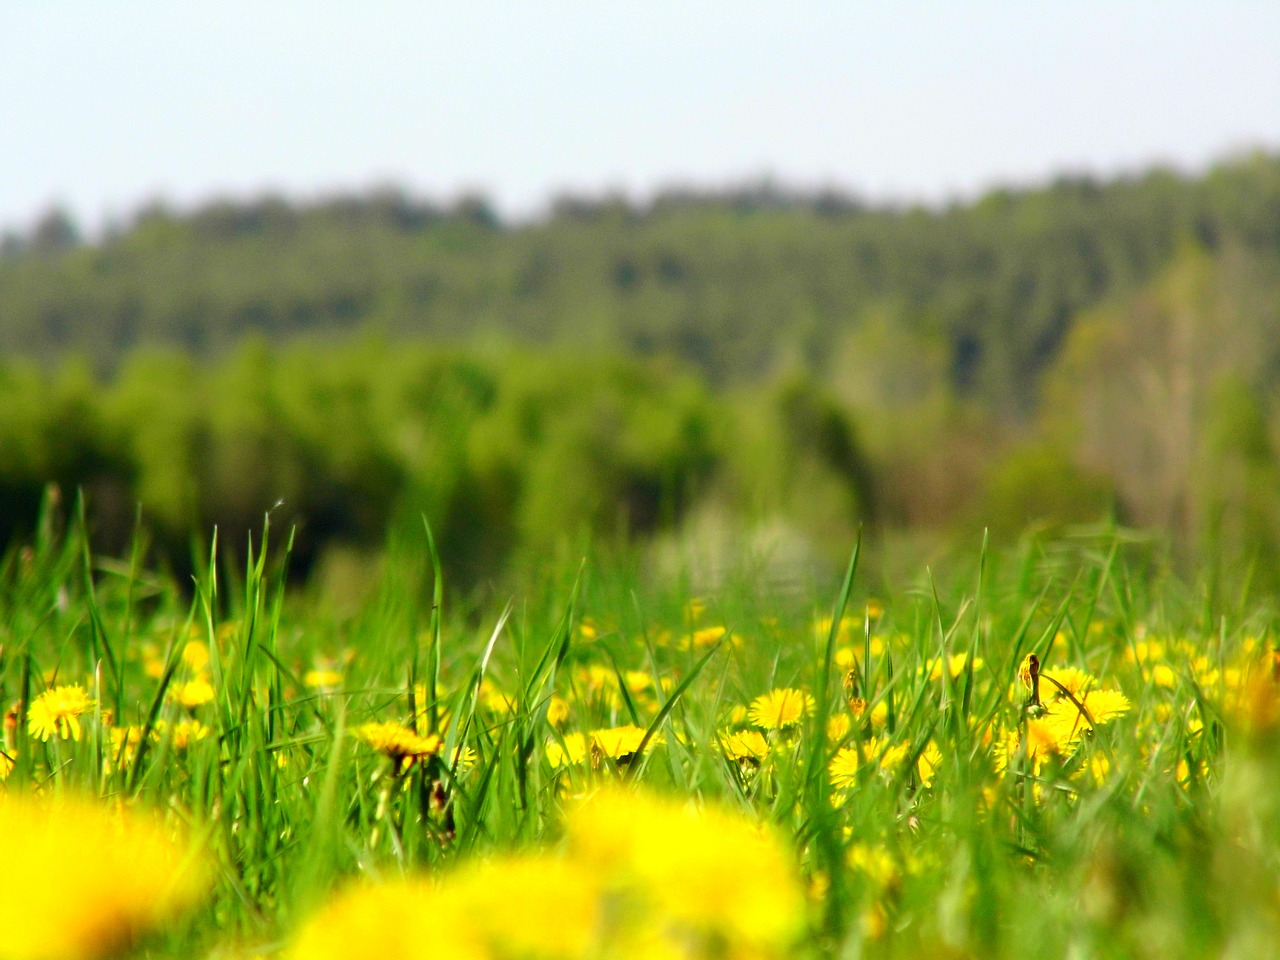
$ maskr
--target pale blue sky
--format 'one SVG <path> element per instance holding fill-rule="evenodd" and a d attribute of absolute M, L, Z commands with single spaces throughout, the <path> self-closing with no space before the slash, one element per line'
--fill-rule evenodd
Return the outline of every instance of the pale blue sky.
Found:
<path fill-rule="evenodd" d="M 251 197 L 271 189 L 299 199 L 393 182 L 440 200 L 469 189 L 483 190 L 508 215 L 536 214 L 557 190 L 597 193 L 618 188 L 639 199 L 665 184 L 720 185 L 768 176 L 802 187 L 834 185 L 873 199 L 934 201 L 972 194 L 995 183 L 1037 183 L 1060 171 L 1110 173 L 1162 162 L 1193 170 L 1229 152 L 1257 145 L 1280 149 L 1280 2 L 1103 2 L 825 3 L 688 0 L 681 2 L 455 2 L 208 0 L 0 0 L 0 226 L 23 227 L 53 202 L 63 203 L 88 227 L 127 216 L 148 199 L 164 198 L 181 208 L 217 196 Z"/>

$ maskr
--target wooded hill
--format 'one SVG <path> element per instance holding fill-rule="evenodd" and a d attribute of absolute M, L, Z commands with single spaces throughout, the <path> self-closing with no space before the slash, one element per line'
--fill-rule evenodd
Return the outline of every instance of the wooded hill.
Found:
<path fill-rule="evenodd" d="M 485 336 L 685 358 L 718 384 L 749 382 L 785 366 L 838 374 L 835 363 L 869 328 L 884 324 L 943 353 L 951 388 L 1015 413 L 1032 410 L 1041 376 L 1059 354 L 1076 318 L 1087 308 L 1143 287 L 1189 244 L 1215 255 L 1231 251 L 1272 260 L 1280 253 L 1280 157 L 1255 154 L 1190 179 L 1164 170 L 1119 180 L 1062 179 L 1040 189 L 991 192 L 976 202 L 938 210 L 869 207 L 843 196 L 795 194 L 767 185 L 720 194 L 666 193 L 642 209 L 616 200 L 560 200 L 549 218 L 529 226 L 503 226 L 480 199 L 441 208 L 392 192 L 296 207 L 276 198 L 246 205 L 214 204 L 181 217 L 154 206 L 101 244 L 78 244 L 74 225 L 54 213 L 25 238 L 10 234 L 0 264 L 0 347 L 7 352 L 50 359 L 74 351 L 107 370 L 139 343 L 167 343 L 200 353 L 222 350 L 250 332 L 276 340 L 300 334 L 374 328 L 389 335 L 466 342 Z"/>
<path fill-rule="evenodd" d="M 582 531 L 648 535 L 725 514 L 747 523 L 778 517 L 801 537 L 841 555 L 860 521 L 888 530 L 989 528 L 1010 536 L 1032 521 L 1067 523 L 1110 514 L 1127 523 L 1167 530 L 1185 552 L 1209 550 L 1280 573 L 1280 156 L 1250 154 L 1192 178 L 1161 170 L 1117 180 L 1062 179 L 1039 189 L 998 191 L 942 210 L 872 207 L 843 196 L 797 194 L 768 184 L 716 194 L 668 193 L 641 208 L 615 199 L 561 199 L 543 221 L 507 226 L 476 198 L 442 208 L 392 191 L 299 206 L 279 200 L 211 205 L 182 216 L 154 206 L 102 241 L 86 244 L 60 213 L 0 243 L 0 491 L 0 537 L 29 533 L 45 480 L 90 489 L 97 523 L 119 541 L 138 503 L 162 539 L 179 549 L 193 530 L 251 528 L 280 496 L 317 551 L 330 541 L 375 542 L 398 516 L 434 516 L 449 549 L 479 572 Z"/>

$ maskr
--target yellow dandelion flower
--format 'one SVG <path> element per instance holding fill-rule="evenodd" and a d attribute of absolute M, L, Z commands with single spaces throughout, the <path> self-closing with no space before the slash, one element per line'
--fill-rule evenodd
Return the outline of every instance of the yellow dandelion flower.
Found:
<path fill-rule="evenodd" d="M 192 640 L 188 642 L 183 649 L 182 658 L 187 667 L 195 674 L 201 674 L 207 670 L 210 660 L 210 652 L 208 647 L 204 642 Z"/>
<path fill-rule="evenodd" d="M 618 727 L 591 731 L 589 735 L 590 749 L 593 757 L 606 757 L 622 763 L 628 762 L 639 748 L 645 734 L 645 729 L 632 725 L 626 725 Z M 651 744 L 663 743 L 660 733 L 650 740 Z"/>
<path fill-rule="evenodd" d="M 1045 685 L 1048 689 L 1042 688 L 1042 692 L 1047 696 L 1064 696 L 1063 687 L 1067 693 L 1079 699 L 1088 691 L 1097 685 L 1097 681 L 1094 676 L 1076 667 L 1067 667 L 1050 671 L 1046 670 L 1041 676 L 1048 677 L 1051 682 Z"/>
<path fill-rule="evenodd" d="M 479 691 L 479 700 L 482 706 L 493 713 L 501 715 L 508 715 L 514 712 L 516 708 L 516 704 L 513 698 L 488 679 L 484 679 L 481 684 Z"/>
<path fill-rule="evenodd" d="M 608 888 L 620 892 L 634 907 L 636 917 L 648 918 L 665 956 L 688 956 L 689 942 L 714 943 L 722 956 L 754 956 L 782 954 L 804 927 L 805 897 L 794 867 L 794 856 L 773 831 L 733 813 L 613 789 L 599 792 L 571 811 L 566 821 L 569 855 L 603 877 Z M 619 955 L 655 955 L 634 950 Z"/>
<path fill-rule="evenodd" d="M 891 746 L 884 746 L 879 753 L 879 764 L 881 769 L 889 773 L 896 772 L 902 765 L 910 749 L 910 744 L 904 742 Z"/>
<path fill-rule="evenodd" d="M 141 649 L 145 675 L 157 680 L 163 676 L 165 669 L 165 661 L 158 647 L 153 643 L 147 643 Z"/>
<path fill-rule="evenodd" d="M 814 701 L 811 695 L 805 691 L 793 688 L 785 688 L 774 690 L 753 700 L 747 714 L 756 726 L 766 729 L 781 729 L 800 723 L 805 716 L 812 713 L 815 707 Z"/>
<path fill-rule="evenodd" d="M 740 762 L 753 762 L 757 764 L 767 756 L 770 748 L 767 740 L 759 731 L 753 730 L 721 733 L 719 740 L 723 753 L 730 759 Z"/>
<path fill-rule="evenodd" d="M 204 677 L 198 677 L 191 680 L 177 684 L 170 688 L 169 695 L 171 699 L 188 708 L 194 708 L 209 702 L 214 698 L 215 692 L 209 680 Z"/>
<path fill-rule="evenodd" d="M 442 746 L 442 739 L 433 733 L 424 737 L 397 723 L 388 721 L 384 722 L 369 722 L 361 725 L 352 732 L 355 737 L 398 764 L 412 761 L 437 754 Z"/>
<path fill-rule="evenodd" d="M 54 687 L 45 691 L 35 698 L 28 712 L 28 731 L 33 736 L 38 736 L 44 742 L 55 736 L 79 740 L 82 733 L 79 717 L 94 705 L 83 687 L 77 684 Z"/>
<path fill-rule="evenodd" d="M 948 676 L 952 679 L 956 679 L 965 671 L 969 660 L 967 653 L 958 653 L 949 657 L 947 661 Z M 928 675 L 930 680 L 938 680 L 942 678 L 943 662 L 940 656 L 931 662 Z M 982 658 L 974 658 L 972 665 L 975 672 L 985 664 Z"/>
<path fill-rule="evenodd" d="M 653 687 L 653 679 L 652 675 L 644 671 L 632 670 L 626 670 L 623 675 L 626 687 L 630 693 L 637 694 L 644 693 Z"/>
<path fill-rule="evenodd" d="M 563 744 L 554 740 L 548 742 L 546 746 L 547 759 L 553 767 L 560 767 L 568 765 L 575 765 L 583 762 L 587 754 L 587 745 L 585 735 L 581 733 L 570 733 L 563 736 Z"/>
<path fill-rule="evenodd" d="M 547 714 L 547 722 L 558 729 L 568 718 L 570 713 L 570 705 L 568 701 L 558 695 L 552 695 L 548 703 Z"/>
<path fill-rule="evenodd" d="M 832 785 L 838 789 L 846 789 L 855 786 L 857 781 L 857 772 L 861 765 L 866 754 L 860 751 L 858 746 L 850 746 L 838 749 L 829 764 L 829 774 Z"/>
<path fill-rule="evenodd" d="M 306 687 L 313 689 L 328 689 L 335 688 L 341 685 L 343 680 L 343 674 L 333 669 L 325 668 L 318 668 L 307 671 L 303 678 L 303 682 Z"/>
<path fill-rule="evenodd" d="M 604 922 L 605 894 L 598 873 L 577 862 L 547 855 L 508 856 L 472 863 L 443 879 L 435 893 L 451 925 L 487 948 L 486 957 L 591 957 Z"/>
<path fill-rule="evenodd" d="M 850 713 L 840 713 L 829 717 L 827 725 L 827 737 L 829 741 L 838 742 L 844 739 L 850 731 L 852 723 Z"/>
<path fill-rule="evenodd" d="M 719 641 L 728 632 L 724 626 L 716 625 L 696 630 L 690 637 L 692 648 L 699 649 L 709 647 Z"/>
<path fill-rule="evenodd" d="M 171 725 L 165 720 L 158 721 L 153 732 L 153 738 L 160 742 L 170 736 L 173 749 L 184 752 L 192 743 L 203 739 L 211 733 L 210 729 L 198 720 L 192 719 L 185 719 L 175 724 Z"/>
<path fill-rule="evenodd" d="M 1025 730 L 1025 740 L 1019 741 L 1025 748 L 1027 757 L 1033 761 L 1033 771 L 1037 774 L 1043 762 L 1054 756 L 1065 758 L 1073 754 L 1088 724 L 1078 714 L 1074 717 L 1063 711 L 1056 713 L 1047 713 L 1042 716 L 1028 719 Z"/>
<path fill-rule="evenodd" d="M 931 786 L 935 774 L 942 762 L 942 754 L 935 742 L 929 741 L 917 760 L 917 771 L 921 786 L 927 788 Z"/>
<path fill-rule="evenodd" d="M 1130 701 L 1121 692 L 1116 690 L 1105 689 L 1090 691 L 1081 698 L 1082 704 L 1088 712 L 1094 725 L 1100 725 L 1127 713 L 1131 706 Z"/>
<path fill-rule="evenodd" d="M 1165 646 L 1157 640 L 1139 640 L 1130 649 L 1126 649 L 1124 659 L 1131 663 L 1148 664 L 1165 658 Z"/>
<path fill-rule="evenodd" d="M 143 728 L 135 725 L 123 727 L 111 727 L 110 732 L 110 755 L 107 759 L 108 766 L 122 768 L 132 764 L 137 745 L 141 742 Z"/>
<path fill-rule="evenodd" d="M 354 887 L 335 897 L 302 925 L 284 956 L 289 960 L 428 960 L 438 957 L 448 957 L 460 960 L 479 960 L 490 955 L 468 929 L 463 929 L 434 888 L 423 882 L 400 882 Z"/>
<path fill-rule="evenodd" d="M 4 837 L 3 868 L 0 872 L 0 953 L 9 960 L 76 960 L 114 955 L 130 945 L 139 933 L 158 925 L 194 902 L 205 889 L 207 875 L 199 858 L 161 822 L 144 814 L 65 797 L 54 800 L 0 793 L 0 836 Z"/>

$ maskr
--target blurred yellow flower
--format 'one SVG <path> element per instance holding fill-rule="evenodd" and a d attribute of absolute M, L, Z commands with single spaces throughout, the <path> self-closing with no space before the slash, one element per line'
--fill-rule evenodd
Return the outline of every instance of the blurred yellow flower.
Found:
<path fill-rule="evenodd" d="M 517 855 L 472 863 L 443 878 L 435 894 L 443 919 L 467 941 L 483 945 L 486 957 L 568 958 L 598 956 L 596 940 L 603 932 L 605 900 L 598 874 L 575 861 L 547 855 Z M 433 956 L 453 955 L 438 950 Z"/>
<path fill-rule="evenodd" d="M 396 722 L 368 722 L 355 728 L 353 735 L 376 751 L 390 758 L 398 764 L 437 754 L 441 750 L 442 740 L 437 734 L 422 736 Z"/>
<path fill-rule="evenodd" d="M 689 956 L 688 945 L 699 942 L 718 945 L 718 956 L 782 956 L 802 928 L 806 903 L 790 851 L 771 831 L 735 814 L 713 808 L 698 810 L 690 804 L 612 789 L 593 795 L 570 812 L 566 823 L 570 857 L 599 872 L 623 909 L 629 904 L 638 926 L 645 922 L 657 930 L 658 941 L 666 940 L 666 955 Z"/>
<path fill-rule="evenodd" d="M 179 751 L 184 751 L 194 742 L 203 739 L 209 735 L 210 729 L 198 720 L 190 719 L 185 719 L 171 726 L 167 721 L 161 720 L 157 722 L 153 732 L 153 738 L 162 742 L 166 737 L 170 737 L 173 748 Z"/>
<path fill-rule="evenodd" d="M 137 745 L 142 740 L 142 726 L 131 725 L 124 727 L 111 727 L 110 732 L 110 755 L 104 760 L 108 768 L 125 767 L 132 763 Z"/>
<path fill-rule="evenodd" d="M 169 694 L 172 699 L 186 707 L 193 708 L 209 702 L 214 698 L 215 692 L 210 682 L 204 677 L 197 677 L 193 679 L 179 683 L 170 688 Z"/>
<path fill-rule="evenodd" d="M 306 672 L 303 679 L 304 685 L 311 689 L 324 688 L 333 688 L 342 684 L 343 674 L 333 669 L 313 669 Z"/>
<path fill-rule="evenodd" d="M 38 736 L 44 742 L 55 736 L 79 740 L 82 733 L 79 717 L 94 704 L 83 687 L 77 684 L 59 686 L 46 690 L 34 699 L 28 711 L 28 731 L 33 736 Z"/>
<path fill-rule="evenodd" d="M 748 713 L 751 720 L 755 725 L 765 729 L 780 729 L 797 724 L 813 711 L 815 705 L 812 696 L 805 691 L 793 688 L 774 689 L 752 701 Z"/>
<path fill-rule="evenodd" d="M 65 797 L 51 799 L 0 793 L 0 835 L 3 839 L 3 868 L 0 872 L 0 953 L 8 960 L 71 960 L 108 956 L 128 946 L 138 934 L 159 924 L 194 901 L 205 889 L 207 875 L 201 859 L 160 822 L 144 814 Z"/>
<path fill-rule="evenodd" d="M 430 960 L 439 956 L 460 960 L 481 960 L 489 955 L 467 931 L 459 929 L 433 888 L 424 882 L 401 882 L 355 887 L 337 896 L 302 925 L 284 956 L 289 960 Z"/>
<path fill-rule="evenodd" d="M 968 664 L 968 656 L 965 652 L 951 655 L 947 660 L 948 675 L 952 679 L 956 679 L 965 671 Z M 941 656 L 931 662 L 928 675 L 930 680 L 939 680 L 942 676 L 943 662 Z M 983 659 L 974 657 L 972 667 L 975 672 L 984 665 Z"/>
<path fill-rule="evenodd" d="M 548 702 L 547 715 L 547 722 L 554 727 L 559 727 L 568 718 L 570 711 L 570 705 L 568 701 L 558 695 L 553 694 Z"/>
<path fill-rule="evenodd" d="M 210 652 L 208 647 L 204 642 L 192 640 L 188 642 L 183 649 L 182 658 L 187 667 L 195 674 L 201 674 L 207 670 L 210 660 Z"/>

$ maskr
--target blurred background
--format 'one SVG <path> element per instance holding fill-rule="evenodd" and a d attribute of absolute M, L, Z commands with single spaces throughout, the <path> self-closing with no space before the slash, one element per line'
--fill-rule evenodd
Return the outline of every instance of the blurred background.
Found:
<path fill-rule="evenodd" d="M 152 562 L 183 573 L 216 524 L 223 544 L 240 544 L 270 510 L 273 525 L 297 526 L 294 575 L 356 590 L 391 538 L 429 518 L 454 582 L 480 588 L 553 557 L 622 549 L 706 584 L 748 555 L 780 579 L 842 563 L 860 529 L 888 556 L 922 556 L 949 546 L 1112 522 L 1154 533 L 1184 565 L 1218 564 L 1280 589 L 1280 6 L 1273 2 L 1018 4 L 548 3 L 13 2 L 0 11 L 0 545 L 29 539 L 51 482 L 68 504 L 82 490 L 97 549 L 122 553 L 140 528 Z"/>

